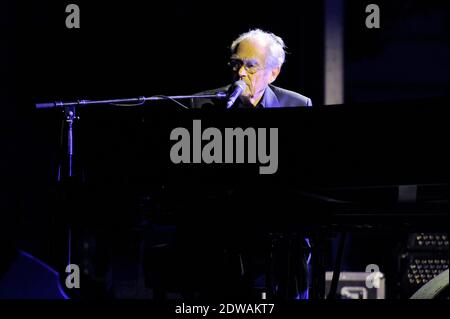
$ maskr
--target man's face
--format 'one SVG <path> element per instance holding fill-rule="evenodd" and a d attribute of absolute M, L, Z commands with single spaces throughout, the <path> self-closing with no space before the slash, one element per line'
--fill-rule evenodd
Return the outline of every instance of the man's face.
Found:
<path fill-rule="evenodd" d="M 233 69 L 233 74 L 236 80 L 241 79 L 248 85 L 242 95 L 251 99 L 260 97 L 268 85 L 274 81 L 279 73 L 280 68 L 266 67 L 266 61 L 268 53 L 266 47 L 262 45 L 255 40 L 243 40 L 237 47 L 236 52 L 231 57 L 230 63 Z"/>

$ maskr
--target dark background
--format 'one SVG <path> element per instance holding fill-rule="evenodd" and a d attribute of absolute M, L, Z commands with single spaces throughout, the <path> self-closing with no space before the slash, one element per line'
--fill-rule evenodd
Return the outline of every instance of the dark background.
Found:
<path fill-rule="evenodd" d="M 140 1 L 113 2 L 112 1 L 75 1 L 81 9 L 81 29 L 67 29 L 65 8 L 69 1 L 4 1 L 0 4 L 1 42 L 0 58 L 1 78 L 0 160 L 2 200 L 1 212 L 7 220 L 2 225 L 21 224 L 20 230 L 13 231 L 24 247 L 45 258 L 50 244 L 46 231 L 54 205 L 56 175 L 60 154 L 61 113 L 53 110 L 35 111 L 34 103 L 61 100 L 134 97 L 140 96 L 189 94 L 226 85 L 230 80 L 226 64 L 231 42 L 241 33 L 256 27 L 271 31 L 283 38 L 288 46 L 287 62 L 275 84 L 311 97 L 316 108 L 323 106 L 324 56 L 323 1 L 280 1 L 265 3 L 166 1 L 162 2 Z M 366 29 L 365 24 L 367 1 L 346 1 L 344 6 L 345 36 L 344 48 L 345 56 L 345 103 L 388 102 L 394 108 L 397 102 L 408 117 L 408 110 L 399 102 L 411 101 L 432 107 L 434 99 L 448 98 L 448 1 L 376 1 L 381 10 L 381 29 Z M 116 137 L 124 133 L 123 141 L 109 141 L 107 132 L 99 130 L 85 150 L 95 150 L 98 144 L 105 151 L 120 144 L 122 152 L 133 147 L 127 143 L 141 114 L 129 111 L 129 117 L 96 110 L 91 116 L 88 111 L 82 114 L 91 129 L 100 120 L 99 129 L 106 123 Z M 84 135 L 84 143 L 89 141 L 89 135 Z"/>
<path fill-rule="evenodd" d="M 163 94 L 187 94 L 227 84 L 229 80 L 226 64 L 229 54 L 229 44 L 241 33 L 256 27 L 271 31 L 285 39 L 288 49 L 287 63 L 277 82 L 280 86 L 300 92 L 312 98 L 316 105 L 323 104 L 323 1 L 293 3 L 285 0 L 275 3 L 262 3 L 251 5 L 182 1 L 152 2 L 136 1 L 112 3 L 105 1 L 80 1 L 81 29 L 66 29 L 65 24 L 67 1 L 16 2 L 8 1 L 2 3 L 2 28 L 4 32 L 2 63 L 9 90 L 15 101 L 20 96 L 29 108 L 30 102 L 58 99 L 112 97 Z M 378 1 L 381 12 L 381 29 L 369 29 L 365 28 L 365 1 L 344 1 L 345 35 L 345 76 L 346 102 L 448 96 L 448 4 L 444 1 Z"/>

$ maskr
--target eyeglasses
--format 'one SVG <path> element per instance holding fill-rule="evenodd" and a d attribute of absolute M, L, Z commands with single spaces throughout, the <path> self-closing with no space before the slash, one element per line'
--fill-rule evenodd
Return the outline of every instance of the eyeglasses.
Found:
<path fill-rule="evenodd" d="M 244 61 L 239 59 L 230 59 L 229 63 L 228 61 L 228 66 L 230 66 L 232 70 L 232 71 L 237 72 L 244 66 L 245 69 L 248 73 L 253 74 L 265 68 L 261 67 L 256 61 L 248 60 Z"/>

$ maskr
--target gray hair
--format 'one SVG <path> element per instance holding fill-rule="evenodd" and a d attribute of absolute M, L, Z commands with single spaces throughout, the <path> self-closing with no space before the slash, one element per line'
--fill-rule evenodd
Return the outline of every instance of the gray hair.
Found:
<path fill-rule="evenodd" d="M 272 33 L 268 32 L 258 29 L 254 29 L 240 35 L 237 39 L 232 42 L 231 47 L 231 51 L 233 55 L 241 41 L 250 39 L 259 41 L 268 48 L 269 54 L 266 62 L 266 66 L 275 67 L 281 67 L 285 60 L 285 49 L 286 47 L 283 40 L 278 36 Z"/>

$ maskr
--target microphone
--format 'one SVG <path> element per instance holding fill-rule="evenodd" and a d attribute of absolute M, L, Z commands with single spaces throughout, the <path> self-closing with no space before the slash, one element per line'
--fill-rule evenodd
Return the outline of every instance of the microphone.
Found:
<path fill-rule="evenodd" d="M 227 109 L 231 107 L 239 96 L 241 95 L 244 90 L 245 90 L 246 86 L 245 82 L 242 80 L 240 80 L 233 83 L 229 90 L 229 92 L 231 92 L 228 97 L 227 104 Z"/>

